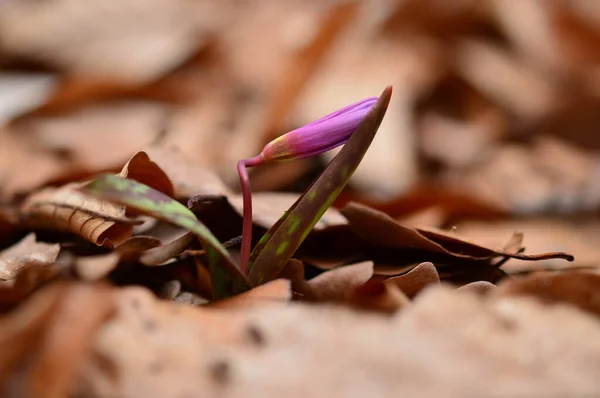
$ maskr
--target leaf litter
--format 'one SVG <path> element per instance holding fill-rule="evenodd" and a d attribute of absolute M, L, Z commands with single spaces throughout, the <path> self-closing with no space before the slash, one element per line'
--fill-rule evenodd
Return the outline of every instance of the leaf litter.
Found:
<path fill-rule="evenodd" d="M 107 396 L 355 396 L 596 396 L 600 388 L 594 370 L 600 358 L 597 295 L 599 254 L 593 241 L 599 225 L 598 52 L 600 10 L 584 1 L 513 2 L 363 1 L 299 2 L 265 6 L 259 2 L 166 2 L 80 5 L 64 0 L 48 5 L 7 0 L 0 7 L 0 88 L 22 90 L 0 103 L 0 396 Z M 308 158 L 250 170 L 253 203 L 250 273 L 244 272 L 243 221 L 247 219 L 234 163 L 255 155 L 271 140 L 358 100 L 376 95 L 390 84 L 394 91 L 391 101 L 386 90 L 343 148 Z M 84 39 L 80 26 L 94 27 Z"/>

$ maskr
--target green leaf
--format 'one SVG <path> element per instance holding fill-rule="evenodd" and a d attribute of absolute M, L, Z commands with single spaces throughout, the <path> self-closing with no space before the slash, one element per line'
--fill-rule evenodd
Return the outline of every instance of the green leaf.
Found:
<path fill-rule="evenodd" d="M 81 189 L 84 193 L 137 210 L 142 213 L 179 226 L 197 235 L 199 240 L 207 253 L 209 264 L 214 299 L 224 298 L 248 290 L 250 286 L 247 278 L 235 264 L 227 251 L 205 225 L 201 223 L 189 209 L 170 197 L 148 186 L 134 180 L 122 178 L 114 175 L 104 174 Z"/>
<path fill-rule="evenodd" d="M 253 250 L 250 257 L 249 270 L 249 279 L 254 286 L 275 278 L 304 240 L 324 213 L 331 205 L 346 185 L 365 154 L 373 139 L 386 112 L 391 96 L 392 87 L 387 87 L 383 92 L 376 103 L 341 150 L 320 175 L 285 214 L 270 228 Z"/>

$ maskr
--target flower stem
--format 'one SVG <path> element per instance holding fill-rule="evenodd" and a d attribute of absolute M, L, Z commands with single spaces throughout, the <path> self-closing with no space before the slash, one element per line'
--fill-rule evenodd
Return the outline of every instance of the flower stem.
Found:
<path fill-rule="evenodd" d="M 242 236 L 240 267 L 241 271 L 245 274 L 248 274 L 248 269 L 252 239 L 252 209 L 251 186 L 247 170 L 248 167 L 252 167 L 266 163 L 265 162 L 264 157 L 260 155 L 253 158 L 241 160 L 237 163 L 237 168 L 240 179 L 241 188 L 243 200 L 243 213 Z"/>

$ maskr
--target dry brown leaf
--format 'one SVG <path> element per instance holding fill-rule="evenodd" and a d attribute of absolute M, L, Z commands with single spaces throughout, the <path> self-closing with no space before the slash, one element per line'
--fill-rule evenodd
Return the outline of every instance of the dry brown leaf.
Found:
<path fill-rule="evenodd" d="M 299 198 L 300 194 L 288 192 L 255 192 L 252 196 L 253 223 L 267 229 L 274 225 L 295 202 Z M 314 227 L 314 230 L 322 230 L 328 227 L 348 224 L 346 220 L 335 208 L 328 208 Z M 227 197 L 229 201 L 235 210 L 241 215 L 243 214 L 243 202 L 241 194 Z"/>
<path fill-rule="evenodd" d="M 155 266 L 163 264 L 170 259 L 184 252 L 197 237 L 192 233 L 187 233 L 168 243 L 144 251 L 139 257 L 139 262 L 148 266 Z"/>
<path fill-rule="evenodd" d="M 11 382 L 0 377 L 0 390 L 3 396 L 21 396 L 58 398 L 66 396 L 72 389 L 77 378 L 80 363 L 85 357 L 91 345 L 95 330 L 103 323 L 115 307 L 110 288 L 103 286 L 99 287 L 83 284 L 57 284 L 41 291 L 16 312 L 11 314 L 0 320 L 3 325 L 0 339 L 5 340 L 4 346 L 6 351 L 0 365 L 3 369 L 2 375 L 11 375 L 12 381 L 20 379 L 19 383 Z"/>
<path fill-rule="evenodd" d="M 409 298 L 394 284 L 386 284 L 379 281 L 372 280 L 354 289 L 354 291 L 348 301 L 350 305 L 356 308 L 364 310 L 375 311 L 392 314 L 406 307 L 410 302 Z"/>
<path fill-rule="evenodd" d="M 501 296 L 528 295 L 534 296 L 547 303 L 569 303 L 594 314 L 600 317 L 600 274 L 592 272 L 565 271 L 556 273 L 550 272 L 537 272 L 527 276 L 508 279 L 500 283 L 494 294 Z"/>
<path fill-rule="evenodd" d="M 143 183 L 169 196 L 174 196 L 174 188 L 169 178 L 161 168 L 154 162 L 150 159 L 146 152 L 140 151 L 129 159 L 119 174 L 120 177 L 133 179 Z"/>
<path fill-rule="evenodd" d="M 474 294 L 460 293 L 444 287 L 434 287 L 421 294 L 412 306 L 392 317 L 380 317 L 339 308 L 309 306 L 292 303 L 286 306 L 261 306 L 223 311 L 192 308 L 154 299 L 150 293 L 138 288 L 123 289 L 119 294 L 118 314 L 102 327 L 95 336 L 94 351 L 83 370 L 78 396 L 175 397 L 187 395 L 191 397 L 220 396 L 228 398 L 253 396 L 294 398 L 312 396 L 343 397 L 355 395 L 374 397 L 397 396 L 398 392 L 414 398 L 449 397 L 514 397 L 521 396 L 559 398 L 567 396 L 594 396 L 600 387 L 596 369 L 600 366 L 600 324 L 593 318 L 566 306 L 549 307 L 527 299 L 501 298 L 482 300 Z M 295 358 L 293 363 L 281 362 L 282 356 Z M 116 370 L 112 374 L 105 371 L 107 367 Z"/>
<path fill-rule="evenodd" d="M 30 354 L 32 350 L 41 338 L 48 323 L 55 313 L 59 298 L 65 286 L 55 285 L 40 292 L 27 301 L 16 311 L 0 318 L 0 343 L 3 348 L 2 355 L 0 355 L 0 392 L 4 395 L 11 378 L 14 376 L 12 372 L 26 356 Z"/>
<path fill-rule="evenodd" d="M 369 261 L 334 268 L 315 277 L 309 280 L 304 280 L 304 270 L 302 262 L 294 259 L 291 259 L 278 276 L 282 278 L 290 279 L 292 283 L 292 290 L 298 295 L 300 300 L 323 302 L 332 302 L 343 303 L 348 301 L 352 296 L 355 290 L 365 284 L 373 276 L 373 263 Z"/>
<path fill-rule="evenodd" d="M 206 307 L 221 309 L 234 309 L 249 308 L 257 306 L 286 304 L 291 299 L 292 293 L 290 281 L 283 279 L 277 279 L 258 286 L 246 292 L 230 298 L 209 303 Z"/>
<path fill-rule="evenodd" d="M 52 244 L 37 242 L 35 233 L 30 233 L 20 241 L 12 246 L 0 252 L 0 280 L 5 281 L 14 279 L 19 271 L 24 267 L 37 265 L 42 266 L 51 264 L 55 262 L 58 256 L 60 249 L 59 243 Z"/>
<path fill-rule="evenodd" d="M 210 170 L 204 168 L 195 160 L 187 157 L 185 153 L 181 153 L 175 149 L 171 149 L 163 147 L 153 146 L 146 149 L 152 160 L 158 164 L 166 173 L 173 182 L 175 194 L 175 197 L 186 199 L 198 195 L 216 195 L 218 196 L 231 194 L 230 189 L 223 183 L 219 177 Z"/>
<path fill-rule="evenodd" d="M 440 279 L 438 273 L 434 265 L 430 262 L 426 262 L 418 265 L 412 269 L 407 273 L 403 275 L 387 279 L 384 283 L 389 284 L 394 284 L 407 296 L 411 298 L 415 297 L 420 291 L 429 285 L 434 284 L 440 284 Z"/>
<path fill-rule="evenodd" d="M 565 251 L 576 254 L 575 260 L 569 263 L 556 259 L 549 259 L 542 262 L 526 261 L 510 261 L 503 265 L 501 269 L 509 273 L 516 273 L 547 269 L 561 269 L 583 267 L 597 267 L 600 263 L 600 251 L 595 238 L 600 231 L 600 224 L 595 220 L 578 220 L 573 222 L 538 218 L 532 218 L 515 221 L 504 221 L 486 222 L 466 221 L 458 224 L 457 229 L 465 239 L 475 239 L 491 247 L 495 247 L 502 244 L 502 240 L 513 231 L 518 230 L 526 237 L 524 244 L 530 252 L 542 252 L 556 250 Z"/>
<path fill-rule="evenodd" d="M 375 246 L 402 249 L 419 250 L 448 255 L 461 259 L 482 260 L 497 257 L 508 257 L 526 260 L 542 260 L 554 258 L 560 258 L 572 261 L 572 256 L 560 252 L 535 255 L 527 255 L 491 249 L 460 238 L 457 234 L 431 228 L 408 228 L 399 224 L 386 214 L 356 203 L 349 203 L 341 212 L 347 218 L 352 229 L 365 240 Z"/>
<path fill-rule="evenodd" d="M 112 248 L 122 243 L 131 236 L 132 226 L 137 222 L 125 216 L 125 208 L 84 195 L 77 190 L 84 184 L 78 183 L 72 183 L 59 188 L 47 188 L 28 196 L 21 209 L 22 222 L 30 228 L 41 228 L 72 232 L 97 245 Z"/>
<path fill-rule="evenodd" d="M 0 17 L 0 34 L 3 51 L 8 54 L 50 63 L 74 74 L 86 76 L 92 75 L 119 81 L 139 83 L 155 79 L 179 64 L 202 44 L 202 32 L 217 24 L 217 9 L 207 9 L 208 3 L 196 4 L 180 1 L 154 0 L 150 3 L 133 0 L 107 5 L 101 1 L 89 2 L 84 6 L 80 2 L 69 0 L 59 0 L 51 9 L 35 4 L 27 4 L 17 1 L 3 2 Z M 204 13 L 212 10 L 210 17 Z M 134 29 L 131 21 L 136 21 Z"/>
<path fill-rule="evenodd" d="M 125 162 L 132 154 L 153 142 L 160 133 L 169 107 L 160 103 L 145 101 L 120 100 L 89 105 L 75 108 L 63 113 L 48 115 L 32 115 L 11 124 L 10 128 L 17 134 L 26 136 L 34 142 L 36 148 L 52 152 L 69 155 L 68 168 L 65 172 L 93 173 L 117 168 Z"/>
<path fill-rule="evenodd" d="M 487 281 L 475 281 L 462 286 L 457 289 L 457 291 L 472 293 L 480 295 L 484 295 L 488 294 L 492 292 L 496 289 L 496 285 L 493 284 Z"/>
<path fill-rule="evenodd" d="M 87 282 L 95 282 L 100 280 L 107 276 L 110 272 L 116 268 L 119 262 L 121 257 L 118 252 L 113 251 L 109 253 L 95 256 L 79 257 L 75 260 L 74 266 L 74 270 L 80 279 Z"/>

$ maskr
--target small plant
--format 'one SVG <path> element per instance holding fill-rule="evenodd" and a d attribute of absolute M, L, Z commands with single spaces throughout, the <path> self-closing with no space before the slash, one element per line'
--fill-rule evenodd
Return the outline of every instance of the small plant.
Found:
<path fill-rule="evenodd" d="M 332 204 L 347 183 L 359 164 L 371 143 L 386 112 L 391 96 L 392 88 L 388 86 L 378 98 L 369 98 L 343 108 L 318 120 L 284 135 L 267 144 L 258 156 L 240 161 L 237 166 L 241 184 L 244 205 L 242 235 L 241 260 L 238 266 L 223 246 L 216 238 L 195 216 L 192 212 L 180 203 L 164 194 L 136 181 L 104 174 L 81 189 L 85 192 L 102 199 L 123 205 L 161 220 L 175 224 L 196 234 L 207 254 L 214 299 L 225 298 L 276 278 L 283 267 L 292 256 L 324 213 Z M 273 162 L 293 160 L 317 155 L 344 144 L 346 144 L 311 185 L 268 231 L 251 251 L 252 215 L 251 188 L 246 168 Z"/>

